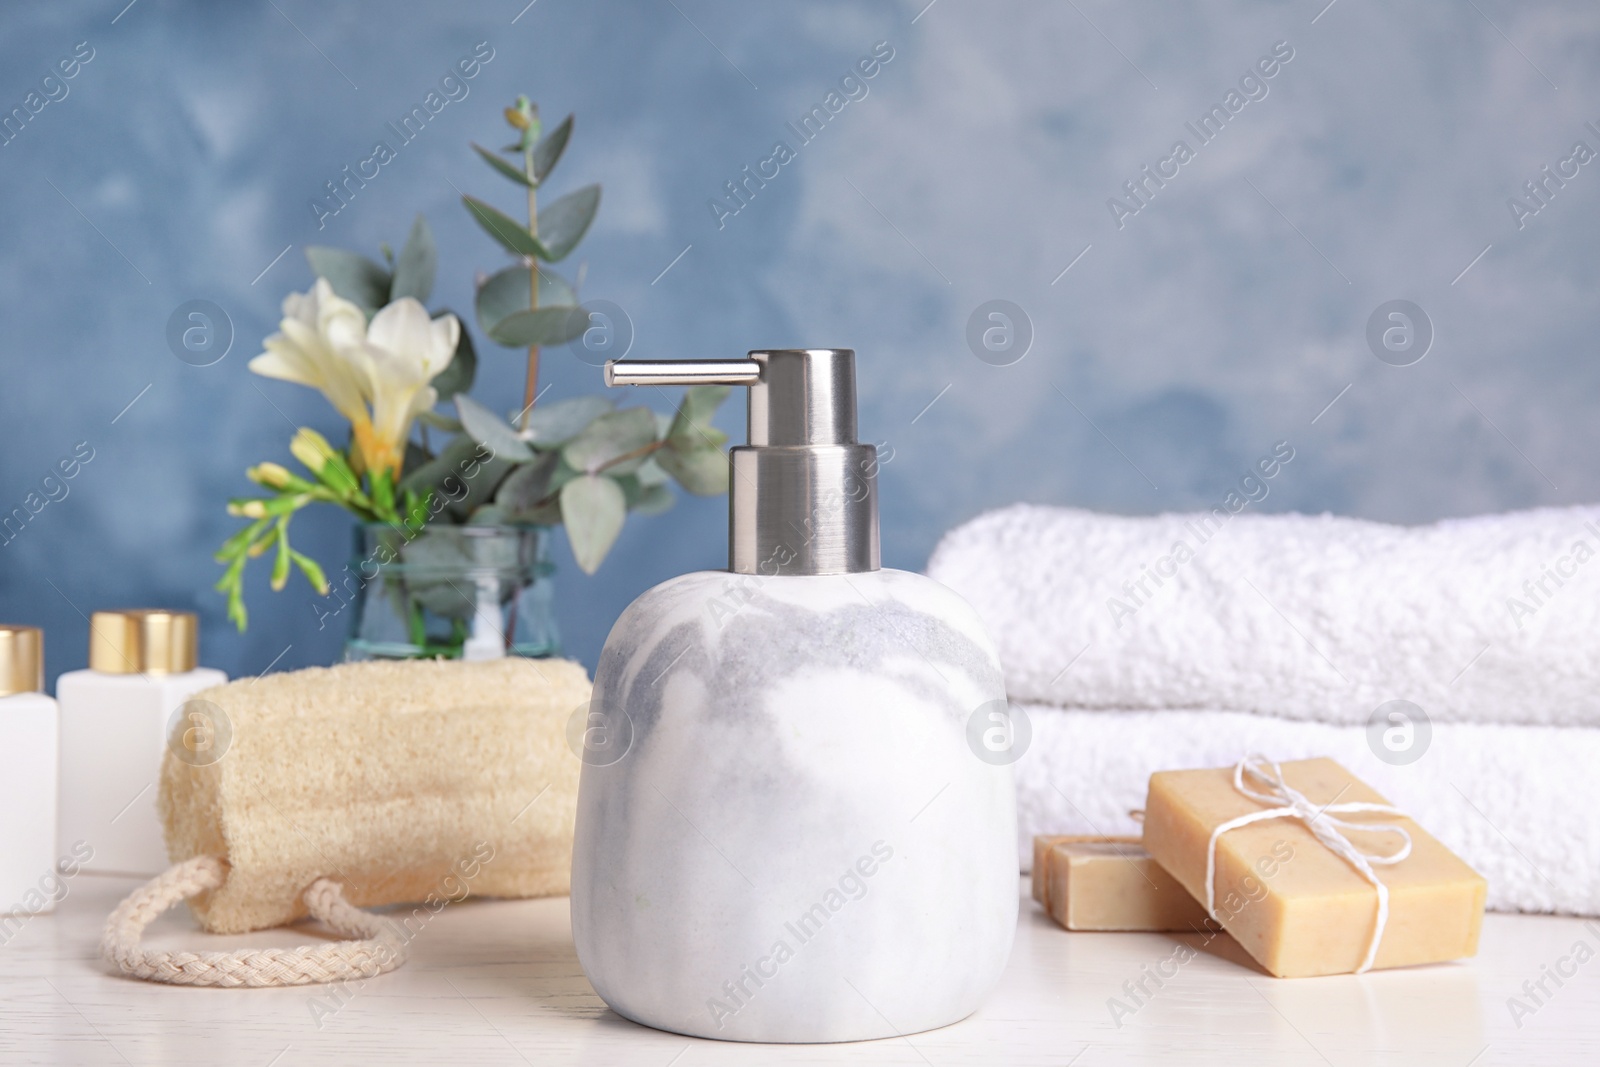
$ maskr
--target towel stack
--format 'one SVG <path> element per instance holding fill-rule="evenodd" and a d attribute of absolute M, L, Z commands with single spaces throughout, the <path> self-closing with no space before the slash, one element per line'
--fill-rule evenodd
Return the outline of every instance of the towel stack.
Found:
<path fill-rule="evenodd" d="M 1600 836 L 1589 831 L 1600 759 L 1600 507 L 1544 509 L 1408 528 L 1327 516 L 1213 513 L 1132 518 L 1024 504 L 981 516 L 945 535 L 930 561 L 928 572 L 972 602 L 997 638 L 1011 699 L 1029 715 L 1033 737 L 1018 769 L 1020 853 L 1027 867 L 1033 833 L 1137 834 L 1130 811 L 1141 805 L 1149 775 L 1159 769 L 1229 765 L 1255 750 L 1283 760 L 1331 755 L 1386 795 L 1489 878 L 1491 909 L 1600 915 Z"/>

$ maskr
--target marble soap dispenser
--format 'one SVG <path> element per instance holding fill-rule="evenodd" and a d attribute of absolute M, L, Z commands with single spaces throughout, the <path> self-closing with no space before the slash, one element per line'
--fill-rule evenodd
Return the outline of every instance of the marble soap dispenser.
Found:
<path fill-rule="evenodd" d="M 973 1012 L 1000 978 L 1010 953 L 1019 901 L 1013 768 L 978 740 L 1006 709 L 1001 664 L 977 614 L 961 597 L 925 576 L 880 568 L 876 448 L 857 442 L 853 351 L 839 349 L 752 351 L 746 359 L 666 362 L 614 361 L 605 367 L 608 385 L 748 385 L 748 446 L 730 450 L 730 568 L 686 574 L 645 592 L 618 619 L 601 654 L 584 726 L 571 899 L 572 927 L 580 963 L 599 995 L 620 1015 L 651 1027 L 706 1038 L 771 1042 L 836 1042 L 915 1033 L 958 1021 Z"/>

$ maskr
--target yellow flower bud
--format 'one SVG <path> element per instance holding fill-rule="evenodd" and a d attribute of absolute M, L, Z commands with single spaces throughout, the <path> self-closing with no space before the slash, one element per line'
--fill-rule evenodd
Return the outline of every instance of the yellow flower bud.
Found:
<path fill-rule="evenodd" d="M 292 476 L 288 470 L 280 465 L 270 462 L 264 462 L 246 471 L 247 475 L 253 481 L 268 488 L 281 489 L 286 485 Z"/>
<path fill-rule="evenodd" d="M 511 126 L 520 130 L 526 130 L 529 126 L 529 120 L 527 116 L 518 110 L 512 107 L 507 107 L 504 111 L 504 115 L 507 121 Z"/>
<path fill-rule="evenodd" d="M 319 474 L 334 451 L 328 441 L 320 434 L 309 428 L 301 427 L 290 442 L 290 451 L 295 458 L 314 474 Z"/>
<path fill-rule="evenodd" d="M 260 500 L 249 500 L 242 503 L 231 503 L 227 506 L 227 510 L 230 515 L 254 519 L 260 519 L 266 517 L 265 503 Z"/>

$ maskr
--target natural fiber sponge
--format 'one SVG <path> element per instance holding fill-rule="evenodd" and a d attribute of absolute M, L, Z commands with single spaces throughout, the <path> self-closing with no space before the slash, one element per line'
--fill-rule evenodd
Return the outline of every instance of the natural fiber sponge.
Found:
<path fill-rule="evenodd" d="M 301 892 L 319 877 L 337 878 L 351 903 L 364 906 L 457 899 L 465 895 L 528 897 L 564 894 L 569 882 L 580 760 L 565 742 L 567 720 L 590 699 L 591 685 L 582 667 L 570 661 L 509 658 L 475 663 L 440 661 L 368 662 L 266 675 L 211 688 L 192 698 L 215 706 L 209 740 L 222 755 L 209 764 L 184 748 L 179 734 L 163 758 L 159 802 L 169 856 L 175 864 L 199 855 L 217 856 L 230 866 L 223 885 L 189 901 L 204 929 L 232 933 L 281 925 L 306 915 Z"/>

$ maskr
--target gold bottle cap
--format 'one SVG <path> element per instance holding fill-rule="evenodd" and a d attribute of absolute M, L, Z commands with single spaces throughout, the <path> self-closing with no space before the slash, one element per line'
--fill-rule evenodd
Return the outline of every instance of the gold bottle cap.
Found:
<path fill-rule="evenodd" d="M 0 624 L 0 697 L 31 692 L 42 692 L 44 687 L 43 668 L 43 634 L 39 628 L 28 626 Z"/>
<path fill-rule="evenodd" d="M 198 662 L 198 623 L 195 613 L 158 609 L 95 611 L 90 619 L 89 668 L 97 672 L 117 674 L 139 673 L 144 674 L 182 673 L 195 669 Z"/>

